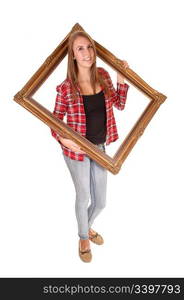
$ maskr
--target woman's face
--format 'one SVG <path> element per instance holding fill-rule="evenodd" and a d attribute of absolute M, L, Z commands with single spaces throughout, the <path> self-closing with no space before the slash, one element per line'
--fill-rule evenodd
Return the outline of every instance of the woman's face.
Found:
<path fill-rule="evenodd" d="M 74 57 L 76 60 L 78 67 L 88 68 L 91 67 L 94 61 L 94 52 L 93 47 L 91 43 L 87 38 L 82 36 L 78 36 L 75 40 L 73 44 L 73 49 Z"/>

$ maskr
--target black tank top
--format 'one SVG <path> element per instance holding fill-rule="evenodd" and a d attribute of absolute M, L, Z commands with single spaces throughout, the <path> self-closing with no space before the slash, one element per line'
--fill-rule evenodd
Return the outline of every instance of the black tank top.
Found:
<path fill-rule="evenodd" d="M 87 139 L 93 143 L 96 144 L 104 143 L 106 140 L 106 116 L 105 99 L 103 91 L 100 91 L 99 93 L 91 95 L 82 95 L 86 117 L 86 139 Z"/>

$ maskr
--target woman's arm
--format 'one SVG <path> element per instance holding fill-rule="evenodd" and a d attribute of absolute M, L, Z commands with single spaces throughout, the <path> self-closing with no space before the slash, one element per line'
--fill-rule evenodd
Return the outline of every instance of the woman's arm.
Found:
<path fill-rule="evenodd" d="M 107 81 L 112 96 L 111 97 L 113 104 L 118 110 L 123 110 L 125 107 L 126 100 L 127 98 L 127 94 L 129 87 L 129 85 L 128 84 L 124 82 L 124 77 L 119 73 L 117 73 L 117 89 L 114 88 L 111 78 L 109 74 L 105 69 L 105 77 Z M 122 64 L 126 67 L 128 67 L 128 63 L 126 61 L 122 61 Z"/>
<path fill-rule="evenodd" d="M 60 85 L 56 87 L 57 94 L 56 96 L 55 105 L 53 113 L 58 119 L 63 120 L 64 117 L 66 113 L 67 109 L 67 105 L 61 85 Z M 51 133 L 54 138 L 60 143 L 62 142 L 62 137 L 56 132 L 52 129 L 51 128 Z"/>
<path fill-rule="evenodd" d="M 119 110 L 123 110 L 125 107 L 126 102 L 127 98 L 128 88 L 129 90 L 129 85 L 126 83 L 120 84 L 122 83 L 117 82 L 117 89 L 114 94 L 113 101 L 113 105 Z"/>
<path fill-rule="evenodd" d="M 125 83 L 124 80 L 125 79 L 124 76 L 117 72 L 117 82 L 120 84 L 124 84 Z M 125 69 L 129 67 L 129 66 L 127 62 L 128 61 L 122 60 L 122 65 L 123 65 Z"/>
<path fill-rule="evenodd" d="M 67 105 L 66 100 L 64 95 L 64 91 L 62 89 L 61 84 L 59 87 L 58 85 L 56 89 L 57 91 L 56 99 L 55 103 L 55 107 L 53 113 L 58 119 L 63 120 L 64 117 L 67 111 Z M 80 146 L 71 140 L 63 137 L 56 132 L 52 129 L 51 128 L 51 133 L 54 138 L 60 143 L 62 148 L 64 147 L 62 146 L 66 147 L 75 152 L 75 151 L 81 154 L 86 154 L 85 152 L 81 150 Z"/>
<path fill-rule="evenodd" d="M 129 87 L 129 85 L 128 84 L 124 82 L 125 77 L 118 72 L 117 73 L 117 96 L 115 101 L 114 99 L 114 105 L 117 109 L 122 110 L 125 108 L 126 98 L 127 100 L 127 95 Z M 122 63 L 125 69 L 129 67 L 127 61 L 123 60 Z"/>

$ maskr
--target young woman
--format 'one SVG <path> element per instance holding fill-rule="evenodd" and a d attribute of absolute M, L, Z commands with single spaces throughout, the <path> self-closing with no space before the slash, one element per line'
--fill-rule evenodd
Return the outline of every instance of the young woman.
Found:
<path fill-rule="evenodd" d="M 129 85 L 124 82 L 124 77 L 117 72 L 117 90 L 114 89 L 111 79 L 108 73 L 104 68 L 96 67 L 96 53 L 95 44 L 92 38 L 86 33 L 82 31 L 78 31 L 71 34 L 68 43 L 68 61 L 67 78 L 56 88 L 57 92 L 55 106 L 53 114 L 62 121 L 67 112 L 67 124 L 80 134 L 93 143 L 103 151 L 105 152 L 105 146 L 118 139 L 117 129 L 113 111 L 113 106 L 120 110 L 124 110 Z M 72 178 L 75 188 L 76 194 L 75 209 L 78 226 L 79 244 L 79 255 L 83 262 L 90 262 L 92 258 L 90 246 L 90 241 L 99 245 L 103 244 L 103 237 L 91 228 L 95 219 L 103 209 L 106 203 L 107 170 L 91 159 L 87 155 L 78 145 L 71 140 L 63 137 L 51 129 L 52 136 L 59 142 L 63 151 L 63 156 Z M 129 66 L 126 61 L 121 61 L 125 68 Z M 89 207 L 89 199 L 91 199 Z"/>

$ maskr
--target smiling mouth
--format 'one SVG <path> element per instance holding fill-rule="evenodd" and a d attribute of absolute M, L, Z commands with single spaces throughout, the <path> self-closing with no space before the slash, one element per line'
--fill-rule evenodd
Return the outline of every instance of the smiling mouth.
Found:
<path fill-rule="evenodd" d="M 84 61 L 91 61 L 93 59 L 90 58 L 88 59 L 84 59 Z"/>

